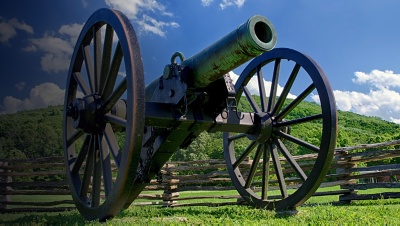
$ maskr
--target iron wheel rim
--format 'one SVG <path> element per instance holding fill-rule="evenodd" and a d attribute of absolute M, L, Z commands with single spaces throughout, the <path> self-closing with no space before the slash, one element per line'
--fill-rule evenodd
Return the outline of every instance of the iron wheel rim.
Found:
<path fill-rule="evenodd" d="M 63 140 L 66 172 L 72 197 L 78 210 L 88 220 L 103 220 L 115 216 L 123 207 L 133 187 L 136 176 L 140 154 L 144 121 L 144 86 L 143 69 L 138 42 L 133 28 L 128 19 L 120 12 L 108 9 L 100 9 L 93 14 L 85 24 L 77 41 L 71 61 L 68 77 L 65 97 L 63 123 Z M 90 112 L 95 130 L 89 131 L 90 126 L 77 125 L 85 129 L 73 128 L 78 124 L 85 124 L 76 119 L 85 115 L 72 116 L 84 111 L 76 111 L 71 114 L 71 108 L 78 99 L 77 93 L 83 92 L 85 100 L 96 99 L 95 109 Z M 110 113 L 120 99 L 122 95 L 126 95 L 128 99 L 126 103 L 126 118 L 113 117 Z M 117 123 L 126 129 L 122 148 L 118 143 L 115 131 Z M 112 178 L 111 164 L 112 159 L 118 168 L 115 183 Z M 119 82 L 117 76 L 122 64 L 127 75 Z M 92 183 L 91 202 L 88 202 L 88 191 Z M 80 148 L 76 148 L 79 138 L 84 140 Z M 115 34 L 118 39 L 116 47 L 112 47 Z M 100 197 L 103 189 L 106 197 L 103 201 Z M 105 34 L 103 37 L 101 27 L 105 27 Z M 87 79 L 82 75 L 86 69 Z M 94 53 L 92 59 L 90 52 Z"/>
<path fill-rule="evenodd" d="M 279 185 L 281 192 L 281 199 L 268 199 L 268 195 L 263 195 L 268 192 L 268 186 L 263 185 L 264 181 L 269 181 L 269 179 L 262 179 L 261 188 L 261 195 L 254 192 L 249 186 L 252 182 L 248 183 L 238 166 L 237 160 L 243 156 L 236 156 L 234 148 L 234 141 L 238 135 L 234 135 L 228 132 L 224 132 L 224 154 L 227 165 L 228 171 L 232 179 L 233 184 L 241 195 L 249 204 L 259 208 L 276 209 L 291 209 L 304 203 L 307 199 L 313 195 L 323 181 L 328 170 L 333 157 L 337 133 L 337 119 L 335 102 L 333 93 L 328 81 L 324 73 L 315 61 L 309 57 L 301 53 L 291 49 L 281 48 L 277 48 L 254 59 L 243 71 L 235 85 L 235 89 L 237 92 L 236 100 L 239 102 L 244 91 L 246 98 L 249 92 L 244 90 L 253 75 L 259 77 L 259 69 L 274 61 L 274 68 L 273 77 L 280 77 L 279 76 L 279 66 L 282 60 L 288 60 L 294 62 L 306 71 L 317 91 L 320 100 L 322 125 L 322 132 L 319 150 L 316 161 L 312 168 L 299 188 L 291 194 L 286 194 L 286 198 L 281 188 L 286 186 Z M 277 128 L 272 134 L 270 140 L 257 143 L 253 147 L 247 146 L 247 149 L 253 149 L 257 146 L 255 157 L 258 158 L 268 152 L 271 157 L 276 173 L 276 162 L 281 162 L 278 160 L 274 160 L 274 155 L 276 156 L 279 152 L 283 153 L 280 147 L 282 145 L 280 132 Z M 270 114 L 273 123 L 275 123 L 273 117 L 279 117 L 280 110 L 285 109 L 281 106 L 277 112 L 273 112 L 275 107 L 277 97 L 272 101 L 266 96 L 267 101 L 260 99 L 261 107 L 253 106 L 254 112 L 259 111 Z M 262 168 L 262 173 L 268 171 L 268 176 L 270 170 L 265 170 L 267 168 Z M 277 76 L 275 76 L 275 71 L 277 67 L 278 69 Z M 259 89 L 261 91 L 260 82 L 258 79 Z M 278 83 L 273 81 L 271 86 Z M 268 102 L 273 102 L 270 107 Z M 280 180 L 277 175 L 278 184 Z M 275 148 L 276 152 L 271 150 Z M 254 174 L 251 179 L 254 180 Z"/>

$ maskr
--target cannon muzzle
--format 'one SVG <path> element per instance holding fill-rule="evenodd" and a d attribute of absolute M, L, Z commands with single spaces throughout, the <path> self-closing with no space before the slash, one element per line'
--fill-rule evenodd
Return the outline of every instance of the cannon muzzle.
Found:
<path fill-rule="evenodd" d="M 193 84 L 195 88 L 202 88 L 206 87 L 211 83 L 230 71 L 241 65 L 247 61 L 259 55 L 264 52 L 272 50 L 277 42 L 276 32 L 271 22 L 263 16 L 256 15 L 252 17 L 245 23 L 239 26 L 239 27 L 197 54 L 181 62 L 181 64 L 191 69 L 191 76 L 193 76 Z"/>

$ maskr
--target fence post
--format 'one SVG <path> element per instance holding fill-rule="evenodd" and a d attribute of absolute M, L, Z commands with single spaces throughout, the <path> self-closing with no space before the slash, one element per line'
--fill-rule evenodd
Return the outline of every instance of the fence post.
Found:
<path fill-rule="evenodd" d="M 170 163 L 166 163 L 164 166 L 165 171 L 164 175 L 166 176 L 165 179 L 163 177 L 164 191 L 162 195 L 163 203 L 163 207 L 167 207 L 172 206 L 178 202 L 173 200 L 174 198 L 179 197 L 179 192 L 177 191 L 179 182 L 179 179 L 174 179 L 174 176 L 178 174 L 172 170 L 175 168 L 175 165 Z"/>
<path fill-rule="evenodd" d="M 348 182 L 344 185 L 340 185 L 340 189 L 348 189 L 349 193 L 340 195 L 339 198 L 339 202 L 348 204 L 352 201 L 345 198 L 348 196 L 351 196 L 355 194 L 357 194 L 357 190 L 353 190 L 355 189 L 348 186 L 351 184 L 355 184 L 358 182 L 354 179 L 350 179 L 345 177 L 349 177 L 353 174 L 347 169 L 356 168 L 357 164 L 351 161 L 352 159 L 348 157 L 349 153 L 348 151 L 337 151 L 336 153 L 335 160 L 336 164 L 337 162 L 336 173 L 338 176 L 344 180 Z M 342 167 L 339 166 L 342 165 Z"/>
<path fill-rule="evenodd" d="M 6 193 L 11 190 L 11 187 L 7 186 L 0 186 L 0 192 L 3 193 L 4 193 L 4 195 L 0 195 L 0 210 L 4 210 L 7 209 L 7 202 L 10 202 L 11 200 L 11 196 Z M 5 173 L 5 175 L 4 176 L 0 176 L 0 183 L 11 183 L 12 181 L 12 177 L 6 174 L 7 173 L 11 171 L 7 169 L 2 168 L 8 166 L 8 162 L 0 162 L 0 172 Z"/>

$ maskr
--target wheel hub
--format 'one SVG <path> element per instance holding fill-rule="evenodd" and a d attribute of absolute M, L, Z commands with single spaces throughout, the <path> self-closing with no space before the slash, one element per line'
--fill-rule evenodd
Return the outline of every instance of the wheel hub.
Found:
<path fill-rule="evenodd" d="M 255 121 L 257 125 L 257 129 L 256 131 L 252 133 L 247 135 L 247 136 L 250 140 L 254 140 L 258 142 L 259 143 L 264 143 L 270 139 L 272 134 L 273 128 L 273 121 L 271 116 L 267 113 L 263 112 L 264 113 L 259 113 L 255 114 L 256 118 Z"/>
<path fill-rule="evenodd" d="M 101 130 L 99 120 L 95 120 L 97 119 L 96 111 L 100 105 L 100 101 L 99 96 L 95 95 L 88 95 L 82 98 L 78 98 L 74 99 L 70 105 L 69 105 L 67 110 L 67 114 L 72 117 L 73 121 L 72 125 L 75 129 L 79 129 L 87 133 L 94 134 Z"/>

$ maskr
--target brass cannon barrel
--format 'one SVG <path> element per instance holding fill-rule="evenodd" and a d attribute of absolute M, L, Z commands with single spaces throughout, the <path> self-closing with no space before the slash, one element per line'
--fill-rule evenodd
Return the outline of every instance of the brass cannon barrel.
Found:
<path fill-rule="evenodd" d="M 181 62 L 181 64 L 190 68 L 193 76 L 193 83 L 195 88 L 202 88 L 206 87 L 211 83 L 230 71 L 241 65 L 247 61 L 259 55 L 264 52 L 272 50 L 276 43 L 277 39 L 275 30 L 271 22 L 263 16 L 256 15 L 252 17 L 245 23 L 239 26 L 239 27 L 197 54 Z"/>

